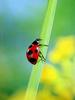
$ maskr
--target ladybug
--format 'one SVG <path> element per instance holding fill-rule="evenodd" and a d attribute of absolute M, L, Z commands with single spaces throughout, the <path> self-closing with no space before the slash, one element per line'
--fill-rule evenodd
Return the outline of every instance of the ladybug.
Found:
<path fill-rule="evenodd" d="M 32 43 L 28 48 L 26 54 L 26 56 L 29 62 L 34 65 L 37 63 L 39 56 L 41 59 L 41 60 L 45 62 L 45 59 L 43 55 L 40 50 L 40 46 L 48 46 L 46 45 L 42 45 L 39 43 L 41 39 L 36 39 L 36 40 L 32 42 Z"/>

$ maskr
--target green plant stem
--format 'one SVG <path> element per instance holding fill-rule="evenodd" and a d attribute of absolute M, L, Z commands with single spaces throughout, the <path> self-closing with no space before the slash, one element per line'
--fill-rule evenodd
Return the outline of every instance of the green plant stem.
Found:
<path fill-rule="evenodd" d="M 49 0 L 48 2 L 48 6 L 46 14 L 43 25 L 42 30 L 40 34 L 40 39 L 42 39 L 41 44 L 47 44 L 48 46 L 50 38 L 53 24 L 55 13 L 57 2 L 57 0 Z M 25 97 L 25 100 L 35 100 L 35 99 L 37 92 L 39 84 L 42 71 L 44 62 L 40 61 L 34 66 L 33 67 L 30 78 L 28 86 Z M 40 48 L 45 58 L 46 56 L 48 47 L 42 47 Z"/>

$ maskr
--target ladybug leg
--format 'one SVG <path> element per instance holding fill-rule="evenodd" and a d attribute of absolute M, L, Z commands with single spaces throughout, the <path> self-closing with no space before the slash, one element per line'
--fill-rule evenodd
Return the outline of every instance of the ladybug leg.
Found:
<path fill-rule="evenodd" d="M 48 48 L 48 45 L 43 44 L 39 44 L 39 46 L 47 46 Z"/>
<path fill-rule="evenodd" d="M 46 60 L 41 52 L 40 51 L 39 56 L 41 59 L 41 60 L 45 62 Z"/>
<path fill-rule="evenodd" d="M 45 62 L 45 59 L 44 61 L 41 55 L 39 55 L 40 59 L 41 62 L 41 60 Z"/>

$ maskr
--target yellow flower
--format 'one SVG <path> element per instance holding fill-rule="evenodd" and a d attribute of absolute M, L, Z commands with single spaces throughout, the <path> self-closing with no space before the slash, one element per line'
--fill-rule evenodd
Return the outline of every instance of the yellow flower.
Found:
<path fill-rule="evenodd" d="M 58 63 L 62 61 L 62 59 L 66 58 L 64 57 L 69 57 L 73 56 L 75 51 L 74 50 L 74 37 L 70 36 L 68 37 L 62 37 L 58 39 L 54 48 L 54 50 L 52 50 L 49 54 L 49 60 L 53 62 L 54 63 Z"/>
<path fill-rule="evenodd" d="M 50 83 L 55 81 L 58 77 L 57 72 L 54 67 L 54 66 L 46 64 L 45 65 L 43 69 L 41 80 L 41 81 L 46 82 L 50 84 Z"/>
<path fill-rule="evenodd" d="M 48 90 L 44 91 L 46 90 L 42 90 L 38 92 L 36 98 L 36 100 L 50 100 L 50 95 Z M 51 98 L 51 100 L 52 100 L 52 99 Z"/>

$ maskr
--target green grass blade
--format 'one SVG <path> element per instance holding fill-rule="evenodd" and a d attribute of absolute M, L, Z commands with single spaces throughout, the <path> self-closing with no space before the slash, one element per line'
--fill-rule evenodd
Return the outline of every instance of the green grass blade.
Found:
<path fill-rule="evenodd" d="M 40 39 L 42 39 L 41 44 L 47 44 L 48 46 L 51 34 L 51 32 L 53 24 L 55 13 L 57 2 L 57 0 L 49 0 L 48 2 L 48 6 L 45 18 L 42 29 L 40 35 Z M 28 86 L 25 97 L 25 100 L 35 100 L 35 99 L 37 92 L 39 84 L 42 71 L 44 62 L 40 61 L 34 66 L 33 67 L 30 78 Z M 46 56 L 48 47 L 42 47 L 40 48 L 45 58 Z"/>

